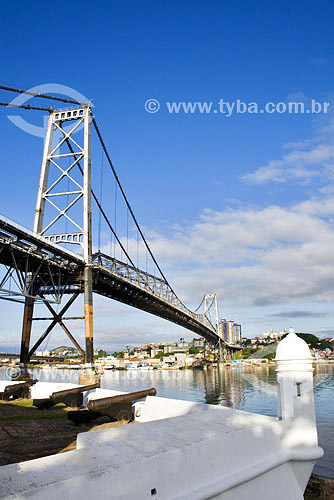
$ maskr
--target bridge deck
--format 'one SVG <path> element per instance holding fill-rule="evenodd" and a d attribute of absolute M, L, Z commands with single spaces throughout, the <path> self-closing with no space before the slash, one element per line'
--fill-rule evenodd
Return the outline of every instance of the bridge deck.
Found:
<path fill-rule="evenodd" d="M 194 313 L 181 302 L 165 281 L 103 254 L 99 253 L 93 256 L 93 292 L 121 302 L 150 313 L 175 323 L 211 341 L 219 341 L 214 327 L 205 315 Z M 41 237 L 0 215 L 0 263 L 10 267 L 14 267 L 21 273 L 34 273 L 34 289 L 36 295 L 40 293 L 44 295 L 52 294 L 60 296 L 65 293 L 70 293 L 76 290 L 83 290 L 83 273 L 85 265 L 82 257 L 55 244 L 46 241 Z"/>

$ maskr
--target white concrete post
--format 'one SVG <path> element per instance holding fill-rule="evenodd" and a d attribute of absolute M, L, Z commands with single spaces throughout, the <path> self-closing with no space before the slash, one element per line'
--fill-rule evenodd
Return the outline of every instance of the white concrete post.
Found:
<path fill-rule="evenodd" d="M 282 420 L 288 420 L 293 418 L 302 417 L 312 421 L 315 425 L 315 418 L 313 388 L 313 369 L 312 365 L 313 359 L 307 344 L 304 340 L 297 336 L 293 328 L 289 328 L 289 334 L 277 345 L 276 356 L 276 366 L 278 389 L 278 417 Z"/>
<path fill-rule="evenodd" d="M 295 334 L 294 328 L 289 328 L 289 334 L 277 345 L 276 356 L 276 367 L 278 387 L 278 415 L 281 420 L 282 428 L 281 440 L 283 448 L 299 460 L 292 460 L 291 465 L 302 493 L 305 489 L 316 459 L 323 455 L 323 450 L 318 447 L 318 438 L 315 414 L 313 387 L 313 359 L 306 342 Z"/>

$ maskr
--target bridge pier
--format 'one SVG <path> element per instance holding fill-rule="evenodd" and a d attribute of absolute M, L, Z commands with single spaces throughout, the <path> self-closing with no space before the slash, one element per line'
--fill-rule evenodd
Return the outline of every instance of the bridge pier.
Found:
<path fill-rule="evenodd" d="M 20 361 L 20 374 L 15 376 L 15 380 L 30 380 L 31 377 L 27 370 L 26 366 L 29 360 L 29 350 L 31 334 L 32 327 L 32 323 L 34 308 L 34 299 L 30 297 L 26 297 L 25 300 L 23 321 L 21 338 Z"/>
<path fill-rule="evenodd" d="M 86 363 L 93 366 L 94 360 L 93 335 L 93 303 L 92 280 L 92 271 L 90 267 L 86 266 L 85 268 L 84 275 L 85 280 L 84 287 L 84 305 L 85 327 L 85 336 L 86 358 Z"/>
<path fill-rule="evenodd" d="M 219 339 L 218 344 L 219 353 L 218 356 L 219 361 L 223 361 L 224 359 L 224 355 L 222 343 L 221 339 Z"/>
<path fill-rule="evenodd" d="M 218 327 L 218 308 L 216 294 L 205 295 L 205 312 L 193 314 L 178 298 L 166 280 L 146 242 L 123 191 L 95 121 L 93 122 L 105 154 L 131 214 L 150 254 L 160 272 L 160 278 L 136 268 L 128 254 L 126 264 L 100 252 L 92 256 L 92 217 L 91 202 L 92 194 L 109 227 L 123 250 L 121 242 L 108 220 L 91 186 L 91 124 L 92 116 L 90 104 L 79 104 L 75 109 L 54 110 L 50 113 L 44 145 L 43 157 L 32 233 L 0 216 L 0 230 L 5 229 L 0 239 L 0 263 L 16 270 L 20 284 L 25 276 L 34 287 L 34 292 L 26 286 L 22 286 L 22 293 L 25 297 L 25 305 L 22 332 L 20 360 L 23 367 L 56 325 L 60 326 L 85 359 L 87 373 L 94 373 L 93 318 L 93 291 L 111 299 L 126 303 L 187 328 L 213 343 L 217 342 L 218 332 L 207 315 L 212 305 L 216 303 L 216 318 Z M 78 295 L 84 293 L 85 347 L 81 347 L 64 323 L 68 319 L 83 319 L 83 317 L 64 317 L 65 313 Z M 48 325 L 33 347 L 29 348 L 33 320 L 49 321 Z M 42 300 L 51 313 L 51 318 L 33 318 L 35 300 Z M 52 307 L 53 298 L 48 301 L 45 296 L 54 296 L 56 303 L 60 304 L 65 295 L 73 292 L 72 296 L 59 312 Z M 79 246 L 79 256 L 61 247 L 70 244 Z M 204 360 L 207 355 L 206 349 L 208 344 L 204 345 Z M 12 276 L 9 269 L 4 279 Z M 97 255 L 99 259 L 98 267 L 94 259 Z M 0 294 L 3 283 L 3 279 L 0 283 Z"/>
<path fill-rule="evenodd" d="M 34 308 L 34 299 L 30 297 L 26 297 L 25 300 L 23 321 L 22 330 L 21 340 L 20 359 L 20 364 L 25 366 L 29 359 L 29 352 L 31 333 L 32 327 L 32 323 Z"/>

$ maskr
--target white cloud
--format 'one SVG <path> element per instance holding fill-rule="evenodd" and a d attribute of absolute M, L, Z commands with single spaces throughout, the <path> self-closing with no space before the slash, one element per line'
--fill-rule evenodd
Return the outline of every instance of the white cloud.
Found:
<path fill-rule="evenodd" d="M 255 311 L 257 306 L 268 306 L 266 315 L 279 306 L 279 310 L 295 310 L 294 304 L 306 311 L 304 303 L 310 304 L 316 313 L 322 303 L 327 303 L 334 300 L 334 272 L 333 259 L 334 233 L 331 222 L 334 217 L 334 201 L 329 193 L 288 207 L 273 205 L 264 209 L 242 206 L 221 211 L 205 210 L 194 222 L 187 221 L 152 234 L 149 243 L 169 281 L 181 299 L 189 306 L 196 308 L 205 293 L 218 293 L 221 314 L 233 309 L 234 319 L 239 320 L 241 310 Z M 173 324 L 114 301 L 94 296 L 94 317 L 95 345 L 112 350 L 119 350 L 125 346 L 166 339 L 170 340 L 184 336 L 186 332 Z M 1 345 L 19 343 L 19 334 L 23 308 L 9 303 L 6 307 L 7 313 L 0 326 Z M 84 345 L 83 321 L 68 322 L 71 330 L 80 343 Z M 50 334 L 49 347 L 69 342 L 59 328 Z M 70 315 L 82 315 L 82 300 L 77 300 Z M 34 325 L 34 339 L 42 332 L 45 325 L 37 321 Z M 36 308 L 36 315 L 46 315 Z M 242 317 L 249 319 L 249 312 Z M 260 325 L 257 320 L 255 329 Z M 305 318 L 309 322 L 313 318 Z"/>
<path fill-rule="evenodd" d="M 199 219 L 167 239 L 163 235 L 155 237 L 150 243 L 159 261 L 164 263 L 163 268 L 169 267 L 168 276 L 179 295 L 186 303 L 197 304 L 204 293 L 216 292 L 224 305 L 238 306 L 266 305 L 330 301 L 334 299 L 333 281 L 334 277 L 333 259 L 334 233 L 327 219 L 334 215 L 334 202 L 330 199 L 312 199 L 289 208 L 274 206 L 259 210 L 245 208 L 220 212 L 206 210 Z"/>
<path fill-rule="evenodd" d="M 280 160 L 271 160 L 265 165 L 258 168 L 255 172 L 242 176 L 242 180 L 257 184 L 262 184 L 267 182 L 282 183 L 291 180 L 301 181 L 305 183 L 317 178 L 327 177 L 330 170 L 334 164 L 334 146 L 331 145 L 319 144 L 307 150 L 301 150 L 302 144 L 297 142 L 294 150 L 286 154 Z"/>
<path fill-rule="evenodd" d="M 241 179 L 247 182 L 257 184 L 263 184 L 272 182 L 277 184 L 292 181 L 307 184 L 315 180 L 323 181 L 332 176 L 334 168 L 334 143 L 333 139 L 334 127 L 334 121 L 332 117 L 332 111 L 330 107 L 328 114 L 316 115 L 316 127 L 312 136 L 304 140 L 286 143 L 282 146 L 283 150 L 288 150 L 281 158 L 272 160 L 256 169 L 256 170 L 241 177 Z M 309 106 L 310 99 L 306 97 L 301 93 L 288 96 L 290 101 L 293 98 L 298 101 L 304 101 Z"/>

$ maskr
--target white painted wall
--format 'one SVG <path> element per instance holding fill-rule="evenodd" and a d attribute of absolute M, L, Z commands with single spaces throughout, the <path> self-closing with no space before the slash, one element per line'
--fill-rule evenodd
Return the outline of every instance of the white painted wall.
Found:
<path fill-rule="evenodd" d="M 154 499 L 165 500 L 199 500 L 210 499 L 233 500 L 303 500 L 303 493 L 315 461 L 324 452 L 317 445 L 317 435 L 314 417 L 313 389 L 311 360 L 304 345 L 297 340 L 293 331 L 280 343 L 276 355 L 279 391 L 278 395 L 280 419 L 258 415 L 223 407 L 156 397 L 147 397 L 145 402 L 137 402 L 134 407 L 142 413 L 138 417 L 140 424 L 107 429 L 78 435 L 77 450 L 66 453 L 12 465 L 0 467 L 0 498 L 8 500 L 58 500 L 64 498 L 71 500 L 93 499 L 130 500 Z M 117 392 L 98 389 L 88 394 L 90 398 L 112 396 Z M 54 383 L 44 387 L 35 385 L 36 395 L 55 391 Z M 297 394 L 297 382 L 300 390 Z"/>

